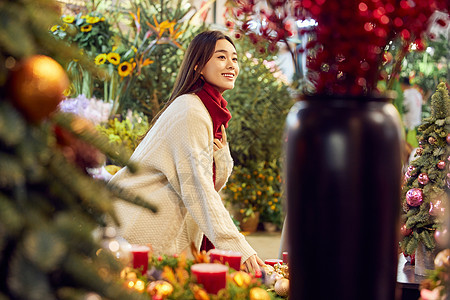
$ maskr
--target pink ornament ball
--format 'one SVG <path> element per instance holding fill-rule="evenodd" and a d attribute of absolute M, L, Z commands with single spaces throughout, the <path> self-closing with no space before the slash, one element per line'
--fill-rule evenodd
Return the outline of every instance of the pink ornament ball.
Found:
<path fill-rule="evenodd" d="M 406 174 L 404 174 L 408 176 L 408 178 L 411 177 L 412 173 L 415 173 L 413 172 L 417 169 L 415 168 L 417 167 L 410 165 L 407 170 Z"/>
<path fill-rule="evenodd" d="M 447 145 L 448 144 L 450 144 L 450 134 L 449 132 L 446 138 Z"/>
<path fill-rule="evenodd" d="M 406 194 L 406 200 L 407 204 L 411 206 L 416 207 L 421 205 L 423 201 L 423 193 L 421 189 L 419 188 L 411 188 Z"/>
<path fill-rule="evenodd" d="M 404 224 L 400 229 L 401 234 L 404 236 L 408 236 L 412 233 L 412 229 L 406 227 L 406 224 Z"/>
<path fill-rule="evenodd" d="M 446 228 L 440 230 L 438 229 L 436 230 L 434 234 L 434 237 L 437 244 L 443 247 L 445 247 L 450 244 L 450 234 L 448 229 Z"/>
<path fill-rule="evenodd" d="M 442 170 L 444 169 L 446 164 L 444 160 L 440 160 L 437 164 L 438 169 Z"/>
<path fill-rule="evenodd" d="M 418 182 L 423 185 L 425 185 L 429 183 L 429 178 L 427 173 L 420 173 L 418 177 Z"/>
<path fill-rule="evenodd" d="M 436 217 L 440 217 L 444 216 L 445 212 L 445 208 L 441 200 L 437 200 L 433 202 L 430 202 L 430 206 L 429 213 L 430 215 Z"/>

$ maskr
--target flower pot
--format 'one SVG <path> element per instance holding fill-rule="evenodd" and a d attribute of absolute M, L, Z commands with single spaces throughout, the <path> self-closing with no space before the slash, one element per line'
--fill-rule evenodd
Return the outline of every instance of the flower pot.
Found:
<path fill-rule="evenodd" d="M 267 232 L 272 233 L 277 231 L 278 229 L 277 225 L 273 223 L 269 222 L 263 222 L 264 230 Z"/>
<path fill-rule="evenodd" d="M 435 266 L 434 261 L 436 255 L 436 251 L 431 251 L 427 250 L 425 245 L 423 242 L 419 241 L 419 242 L 416 249 L 415 256 L 415 269 L 414 267 L 415 274 L 422 276 L 427 276 L 430 271 L 434 270 Z"/>
<path fill-rule="evenodd" d="M 240 214 L 236 215 L 236 218 L 240 223 L 241 232 L 242 231 L 251 233 L 256 232 L 259 222 L 260 213 L 258 212 L 254 212 L 253 214 L 247 217 L 244 217 L 244 215 L 239 213 Z"/>
<path fill-rule="evenodd" d="M 286 166 L 288 227 L 288 246 L 290 257 L 290 298 L 295 299 L 344 299 L 348 300 L 371 299 L 387 300 L 395 297 L 397 262 L 397 233 L 400 202 L 401 180 L 401 122 L 397 111 L 394 106 L 384 99 L 324 97 L 315 96 L 296 102 L 287 118 Z"/>

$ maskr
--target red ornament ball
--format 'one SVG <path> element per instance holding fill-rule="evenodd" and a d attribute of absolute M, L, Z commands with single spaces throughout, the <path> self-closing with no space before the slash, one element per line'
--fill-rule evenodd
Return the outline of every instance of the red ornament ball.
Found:
<path fill-rule="evenodd" d="M 423 194 L 422 189 L 418 188 L 411 188 L 406 194 L 406 200 L 407 204 L 411 206 L 416 207 L 421 205 L 423 201 Z"/>
<path fill-rule="evenodd" d="M 427 173 L 420 173 L 418 177 L 418 182 L 423 185 L 427 185 L 425 184 L 429 183 L 429 178 Z"/>
<path fill-rule="evenodd" d="M 408 236 L 412 233 L 412 229 L 406 227 L 406 225 L 405 223 L 402 227 L 401 225 L 400 231 L 403 236 Z"/>
<path fill-rule="evenodd" d="M 442 170 L 444 169 L 446 164 L 444 160 L 440 160 L 437 164 L 437 168 L 441 170 Z"/>
<path fill-rule="evenodd" d="M 448 144 L 450 144 L 450 133 L 449 133 L 446 138 L 447 145 Z"/>
<path fill-rule="evenodd" d="M 12 70 L 9 79 L 9 93 L 14 104 L 25 116 L 30 122 L 38 122 L 44 119 L 57 108 L 58 104 L 63 98 L 63 91 L 69 86 L 69 81 L 65 71 L 60 64 L 50 57 L 42 55 L 35 55 L 17 64 L 16 68 Z"/>

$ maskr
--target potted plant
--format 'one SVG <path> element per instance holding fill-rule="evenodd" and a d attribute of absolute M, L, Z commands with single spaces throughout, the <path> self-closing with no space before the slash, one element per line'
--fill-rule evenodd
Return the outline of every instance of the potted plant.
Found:
<path fill-rule="evenodd" d="M 251 162 L 246 166 L 236 166 L 226 186 L 223 191 L 226 196 L 226 201 L 235 213 L 235 217 L 240 223 L 241 230 L 251 232 L 255 231 L 260 220 L 272 223 L 279 226 L 282 221 L 281 216 L 282 211 L 281 206 L 281 179 L 278 173 L 278 167 L 276 161 L 270 162 Z"/>
<path fill-rule="evenodd" d="M 388 98 L 377 89 L 379 79 L 393 80 L 401 67 L 401 56 L 389 78 L 383 68 L 383 55 L 392 40 L 402 39 L 403 53 L 407 53 L 412 43 L 422 46 L 421 40 L 428 18 L 435 9 L 447 9 L 445 1 L 395 1 L 391 0 L 369 1 L 362 0 L 338 1 L 334 0 L 292 1 L 268 1 L 266 7 L 259 1 L 231 1 L 236 22 L 244 33 L 250 36 L 256 44 L 269 42 L 268 49 L 276 49 L 278 42 L 284 42 L 295 58 L 296 72 L 302 80 L 300 101 L 296 103 L 287 118 L 286 171 L 291 287 L 290 296 L 296 299 L 331 299 L 337 296 L 349 299 L 394 299 L 397 267 L 397 228 L 399 213 L 402 129 L 398 113 Z M 292 48 L 289 40 L 298 24 L 299 37 L 304 41 Z M 329 279 L 325 291 L 321 279 L 325 270 Z"/>

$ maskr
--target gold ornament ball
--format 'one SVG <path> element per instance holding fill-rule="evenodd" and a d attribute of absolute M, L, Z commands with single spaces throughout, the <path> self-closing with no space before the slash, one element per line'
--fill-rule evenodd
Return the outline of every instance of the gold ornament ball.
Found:
<path fill-rule="evenodd" d="M 249 295 L 250 300 L 270 300 L 270 297 L 266 290 L 262 289 L 264 288 L 256 287 L 254 287 L 250 290 Z"/>
<path fill-rule="evenodd" d="M 65 71 L 60 64 L 50 57 L 42 55 L 34 55 L 20 63 L 11 73 L 9 87 L 10 94 L 14 104 L 31 122 L 38 122 L 44 119 L 57 108 L 58 105 L 63 98 L 63 91 L 69 86 L 69 81 Z"/>
<path fill-rule="evenodd" d="M 164 298 L 172 294 L 172 293 L 174 289 L 172 285 L 168 282 L 163 280 L 152 281 L 148 286 L 147 291 L 150 295 L 158 295 L 163 297 Z"/>
<path fill-rule="evenodd" d="M 289 292 L 289 280 L 285 278 L 282 278 L 275 283 L 274 289 L 277 295 L 284 297 L 288 296 Z"/>
<path fill-rule="evenodd" d="M 240 287 L 247 287 L 251 282 L 251 276 L 247 273 L 242 271 L 238 271 L 234 273 L 233 272 L 232 278 L 235 284 Z"/>

